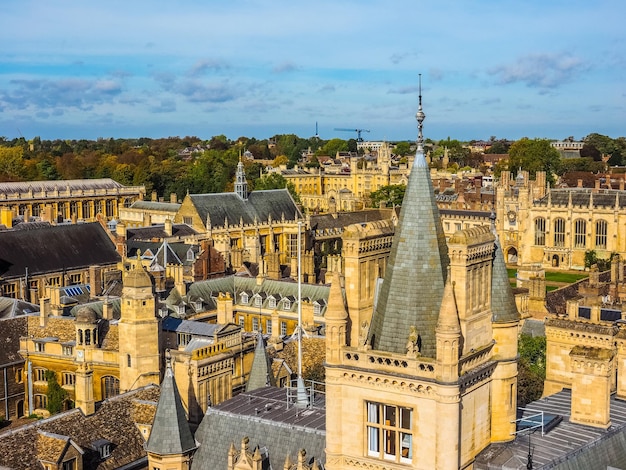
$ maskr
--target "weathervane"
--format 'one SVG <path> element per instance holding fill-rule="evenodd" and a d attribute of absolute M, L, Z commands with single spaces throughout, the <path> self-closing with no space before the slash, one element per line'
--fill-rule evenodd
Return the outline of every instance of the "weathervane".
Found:
<path fill-rule="evenodd" d="M 417 148 L 418 152 L 421 151 L 423 152 L 423 135 L 422 131 L 423 127 L 423 122 L 425 118 L 425 115 L 422 108 L 422 103 L 421 80 L 421 74 L 419 74 L 419 103 L 418 112 L 416 113 L 416 117 L 418 124 L 418 129 Z"/>

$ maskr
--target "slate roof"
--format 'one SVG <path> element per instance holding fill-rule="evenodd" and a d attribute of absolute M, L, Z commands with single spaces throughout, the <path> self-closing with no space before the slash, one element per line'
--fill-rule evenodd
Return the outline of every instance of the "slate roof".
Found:
<path fill-rule="evenodd" d="M 287 388 L 265 387 L 253 391 L 242 393 L 214 407 L 210 407 L 196 433 L 196 440 L 201 443 L 192 463 L 192 470 L 208 470 L 226 468 L 228 451 L 232 442 L 238 449 L 242 439 L 247 436 L 250 440 L 250 449 L 254 450 L 257 446 L 268 449 L 271 468 L 282 469 L 287 455 L 291 456 L 291 461 L 296 461 L 296 452 L 300 449 L 306 449 L 307 459 L 315 457 L 320 463 L 325 464 L 325 408 L 297 408 L 293 404 L 287 405 Z"/>
<path fill-rule="evenodd" d="M 251 191 L 247 200 L 243 200 L 235 193 L 192 194 L 188 196 L 195 207 L 202 221 L 206 222 L 208 217 L 213 227 L 223 227 L 226 219 L 229 225 L 238 225 L 242 220 L 244 224 L 254 224 L 256 219 L 259 223 L 266 222 L 270 216 L 273 221 L 284 219 L 289 220 L 301 219 L 302 215 L 287 189 Z"/>
<path fill-rule="evenodd" d="M 127 241 L 135 240 L 136 241 L 147 241 L 160 240 L 171 236 L 166 234 L 164 224 L 159 225 L 152 225 L 148 227 L 144 227 L 128 228 L 126 232 Z M 186 224 L 172 224 L 172 237 L 184 237 L 197 235 L 198 232 L 188 225 Z"/>
<path fill-rule="evenodd" d="M 151 201 L 139 200 L 134 202 L 130 207 L 132 209 L 144 210 L 148 211 L 161 212 L 165 212 L 176 213 L 179 209 L 181 204 L 177 203 L 165 202 Z"/>
<path fill-rule="evenodd" d="M 86 417 L 78 408 L 0 434 L 0 468 L 7 467 L 16 470 L 29 470 L 40 468 L 37 458 L 37 442 L 40 431 L 68 437 L 85 451 L 83 468 L 99 470 L 116 469 L 145 458 L 144 440 L 133 418 L 134 406 L 138 400 L 156 402 L 159 396 L 159 388 L 153 385 L 102 401 L 93 415 Z M 105 439 L 111 442 L 111 456 L 102 461 L 98 453 L 91 445 L 100 439 Z"/>
<path fill-rule="evenodd" d="M 90 223 L 53 226 L 41 228 L 36 230 L 8 231 L 0 231 L 0 259 L 10 262 L 11 266 L 3 276 L 6 279 L 23 276 L 27 267 L 30 275 L 39 275 L 67 270 L 87 268 L 91 265 L 108 265 L 117 263 L 121 259 L 113 243 L 102 226 L 98 222 Z"/>
<path fill-rule="evenodd" d="M 0 183 L 0 194 L 22 193 L 27 192 L 31 189 L 35 192 L 48 191 L 54 191 L 55 189 L 64 190 L 68 187 L 73 190 L 116 189 L 126 188 L 125 186 L 109 178 L 103 178 L 99 179 L 87 179 L 65 180 L 36 181 L 20 182 L 4 182 Z"/>
<path fill-rule="evenodd" d="M 541 411 L 553 415 L 560 416 L 564 419 L 555 427 L 542 437 L 540 429 L 531 435 L 531 447 L 533 451 L 533 469 L 581 470 L 605 470 L 611 467 L 626 468 L 626 402 L 611 396 L 610 402 L 611 428 L 607 430 L 569 422 L 571 406 L 571 391 L 567 389 L 557 393 L 528 404 L 526 409 L 535 411 L 524 411 L 526 417 Z M 510 443 L 492 444 L 478 455 L 474 466 L 475 470 L 521 470 L 526 469 L 528 449 L 528 436 L 525 432 Z"/>
<path fill-rule="evenodd" d="M 393 209 L 369 209 L 365 210 L 348 212 L 340 212 L 336 214 L 323 214 L 310 216 L 310 225 L 312 230 L 318 230 L 341 229 L 349 225 L 357 223 L 363 223 L 391 219 L 393 215 Z"/>
<path fill-rule="evenodd" d="M 146 445 L 146 451 L 162 455 L 185 454 L 196 448 L 196 443 L 191 432 L 169 360 L 161 386 L 159 400 L 150 435 Z"/>
<path fill-rule="evenodd" d="M 426 357 L 436 357 L 435 329 L 442 299 L 447 267 L 449 263 L 445 236 L 434 195 L 429 169 L 422 152 L 418 151 L 408 182 L 385 276 L 372 319 L 368 337 L 368 342 L 373 349 L 401 354 L 406 353 L 406 346 L 411 326 L 415 326 L 422 340 L 420 353 Z"/>
<path fill-rule="evenodd" d="M 29 303 L 21 300 L 5 297 L 0 297 L 0 319 L 9 318 L 28 314 L 39 311 L 39 305 Z"/>
<path fill-rule="evenodd" d="M 254 390 L 268 386 L 275 386 L 275 379 L 273 374 L 271 365 L 272 361 L 267 353 L 266 348 L 265 341 L 260 331 L 257 335 L 257 343 L 248 381 L 246 385 L 246 391 L 250 392 Z"/>

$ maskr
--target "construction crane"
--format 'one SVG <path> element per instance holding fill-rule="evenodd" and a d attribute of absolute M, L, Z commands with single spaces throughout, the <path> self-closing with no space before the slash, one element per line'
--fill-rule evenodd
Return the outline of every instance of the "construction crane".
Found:
<path fill-rule="evenodd" d="M 343 131 L 356 132 L 357 134 L 357 142 L 363 142 L 363 138 L 361 137 L 361 133 L 364 132 L 370 132 L 370 130 L 364 129 L 358 129 L 340 128 L 336 128 L 333 130 L 338 131 Z"/>

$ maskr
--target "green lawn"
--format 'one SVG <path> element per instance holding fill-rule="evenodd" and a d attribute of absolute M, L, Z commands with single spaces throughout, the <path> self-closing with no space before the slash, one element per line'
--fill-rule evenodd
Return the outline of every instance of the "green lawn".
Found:
<path fill-rule="evenodd" d="M 545 274 L 546 282 L 560 282 L 573 283 L 581 279 L 588 277 L 588 273 L 575 274 L 571 273 L 555 272 L 546 272 Z"/>

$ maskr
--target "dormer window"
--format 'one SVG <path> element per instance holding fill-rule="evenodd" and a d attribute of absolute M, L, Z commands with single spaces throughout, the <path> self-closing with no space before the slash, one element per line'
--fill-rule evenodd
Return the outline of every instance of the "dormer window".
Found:
<path fill-rule="evenodd" d="M 105 459 L 110 456 L 111 452 L 111 445 L 107 443 L 107 444 L 102 445 L 99 449 L 99 452 L 101 459 Z"/>
<path fill-rule="evenodd" d="M 35 342 L 34 344 L 34 348 L 36 352 L 45 352 L 45 344 L 42 342 Z"/>
<path fill-rule="evenodd" d="M 184 315 L 185 313 L 185 305 L 183 304 L 179 304 L 181 305 L 177 305 L 177 313 L 180 315 Z"/>
<path fill-rule="evenodd" d="M 199 300 L 195 301 L 195 309 L 197 312 L 202 310 L 202 300 Z"/>
<path fill-rule="evenodd" d="M 261 307 L 262 305 L 262 300 L 261 296 L 258 296 L 258 294 L 255 298 L 255 303 L 254 303 L 256 307 Z"/>
<path fill-rule="evenodd" d="M 274 297 L 270 297 L 268 300 L 268 307 L 271 308 L 275 308 L 276 306 L 276 299 Z"/>
<path fill-rule="evenodd" d="M 314 315 L 320 315 L 321 311 L 321 305 L 318 303 L 316 302 L 313 304 L 314 308 Z"/>
<path fill-rule="evenodd" d="M 240 297 L 241 303 L 244 304 L 248 304 L 249 298 L 248 294 L 246 293 L 242 293 Z"/>
<path fill-rule="evenodd" d="M 286 310 L 290 310 L 291 308 L 291 304 L 290 300 L 286 299 L 283 302 L 283 309 Z"/>
<path fill-rule="evenodd" d="M 189 249 L 186 255 L 187 261 L 194 261 L 195 257 L 194 253 L 192 249 Z"/>

